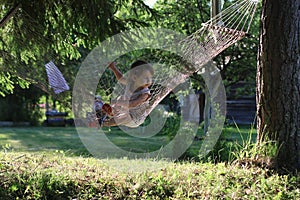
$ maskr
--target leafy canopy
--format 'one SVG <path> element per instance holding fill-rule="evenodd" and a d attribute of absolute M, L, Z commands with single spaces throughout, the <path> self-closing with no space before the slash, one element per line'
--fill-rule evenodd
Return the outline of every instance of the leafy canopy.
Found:
<path fill-rule="evenodd" d="M 145 22 L 138 17 L 145 14 L 156 15 L 153 10 L 144 4 L 143 0 L 92 0 L 82 1 L 78 0 L 62 1 L 45 1 L 47 0 L 36 1 L 2 0 L 0 10 L 0 16 L 3 20 L 6 16 L 7 20 L 1 24 L 0 35 L 0 52 L 1 56 L 0 63 L 0 73 L 1 95 L 13 91 L 14 85 L 22 83 L 19 79 L 21 70 L 23 75 L 38 76 L 43 73 L 41 68 L 48 58 L 59 60 L 65 66 L 69 65 L 70 61 L 75 60 L 79 60 L 84 54 L 83 52 L 93 48 L 102 41 L 111 36 L 133 26 L 145 25 Z M 24 70 L 25 66 L 34 69 L 35 74 L 29 74 Z M 9 11 L 15 8 L 18 8 L 15 13 L 7 18 Z M 68 69 L 63 69 L 63 72 L 70 72 L 66 74 L 75 75 Z M 37 77 L 38 80 L 44 77 Z"/>

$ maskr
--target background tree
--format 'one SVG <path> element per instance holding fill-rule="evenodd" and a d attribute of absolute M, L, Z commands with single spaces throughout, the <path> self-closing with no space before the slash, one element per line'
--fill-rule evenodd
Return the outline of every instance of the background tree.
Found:
<path fill-rule="evenodd" d="M 278 143 L 279 151 L 276 159 L 278 167 L 282 168 L 286 168 L 290 170 L 300 169 L 300 52 L 299 29 L 300 15 L 299 11 L 300 5 L 300 1 L 288 0 L 276 0 L 268 1 L 264 0 L 262 10 L 262 25 L 260 38 L 259 57 L 257 72 L 257 116 L 258 142 L 267 141 L 275 141 Z"/>
<path fill-rule="evenodd" d="M 23 67 L 30 65 L 31 68 L 40 69 L 48 55 L 54 55 L 61 63 L 65 63 L 71 60 L 79 59 L 82 55 L 82 49 L 90 50 L 96 46 L 105 39 L 131 26 L 136 26 L 145 25 L 145 22 L 137 17 L 143 12 L 147 12 L 151 14 L 152 10 L 140 0 L 126 0 L 116 1 L 112 0 L 84 1 L 72 0 L 63 3 L 59 1 L 28 1 L 12 0 L 14 1 L 1 0 L 0 17 L 5 20 L 1 22 L 1 27 L 0 32 L 1 36 L 0 45 L 0 54 L 3 59 L 0 62 L 1 76 L 6 78 L 0 79 L 0 82 L 11 86 L 4 89 L 4 92 L 12 91 L 13 83 L 9 81 L 13 77 L 7 74 L 8 69 L 16 68 L 16 64 L 23 65 Z M 74 73 L 70 73 L 70 68 L 63 67 L 62 72 L 69 78 L 74 77 Z M 126 12 L 134 13 L 129 16 Z M 11 10 L 15 11 L 9 15 Z M 20 67 L 14 71 L 21 70 Z M 38 62 L 31 62 L 34 60 Z"/>
<path fill-rule="evenodd" d="M 56 64 L 62 72 L 72 89 L 72 87 L 75 76 L 81 62 L 91 49 L 107 38 L 121 31 L 131 27 L 145 25 L 144 20 L 139 19 L 139 15 L 147 13 L 152 16 L 152 10 L 141 0 L 111 0 L 83 1 L 73 0 L 65 2 L 57 1 L 38 1 L 2 0 L 0 10 L 1 23 L 0 36 L 0 95 L 4 96 L 9 93 L 13 93 L 20 86 L 24 89 L 32 86 L 32 83 L 44 89 L 47 87 L 47 79 L 44 66 L 50 59 L 54 59 Z M 26 96 L 36 101 L 39 99 L 36 95 L 36 90 L 29 89 Z M 59 99 L 65 102 L 65 104 L 70 106 L 71 93 L 68 93 Z M 17 112 L 17 110 L 26 109 L 22 107 L 10 112 Z M 41 92 L 40 96 L 46 94 Z"/>

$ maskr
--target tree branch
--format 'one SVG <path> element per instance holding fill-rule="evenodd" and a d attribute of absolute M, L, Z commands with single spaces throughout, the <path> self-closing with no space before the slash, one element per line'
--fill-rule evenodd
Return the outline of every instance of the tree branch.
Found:
<path fill-rule="evenodd" d="M 0 24 L 0 28 L 2 28 L 7 22 L 12 16 L 13 18 L 13 16 L 17 11 L 20 7 L 22 5 L 19 3 L 10 10 L 9 11 L 1 20 Z"/>

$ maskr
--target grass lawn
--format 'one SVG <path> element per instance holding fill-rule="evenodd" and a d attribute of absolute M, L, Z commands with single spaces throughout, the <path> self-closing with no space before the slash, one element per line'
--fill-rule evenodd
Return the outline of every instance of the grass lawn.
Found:
<path fill-rule="evenodd" d="M 176 163 L 170 162 L 163 167 L 157 170 L 136 172 L 128 171 L 119 171 L 109 166 L 110 162 L 118 162 L 119 166 L 128 165 L 135 163 L 139 163 L 145 165 L 160 165 L 162 161 L 120 160 L 112 160 L 108 163 L 98 159 L 78 157 L 67 157 L 61 154 L 27 153 L 6 153 L 0 152 L 0 193 L 1 199 L 118 199 L 174 199 L 178 200 L 185 199 L 279 199 L 292 199 L 296 200 L 300 198 L 300 175 L 296 176 L 288 175 L 280 175 L 273 171 L 253 166 L 227 165 L 223 163 L 214 164 L 210 163 L 204 163 L 184 162 Z"/>
<path fill-rule="evenodd" d="M 74 127 L 12 127 L 14 128 L 8 127 L 10 128 L 0 128 L 0 146 L 8 148 L 16 152 L 38 152 L 61 151 L 70 151 L 70 153 L 77 155 L 88 154 L 87 150 L 82 143 Z"/>
<path fill-rule="evenodd" d="M 7 150 L 11 150 L 15 152 L 45 152 L 62 151 L 66 152 L 70 155 L 80 156 L 81 155 L 89 155 L 88 151 L 82 142 L 77 132 L 75 127 L 2 127 L 0 130 L 0 147 L 1 147 Z M 112 128 L 111 130 L 103 129 L 106 136 L 113 144 L 127 151 L 140 153 L 141 152 L 149 152 L 158 150 L 169 143 L 169 138 L 163 135 L 158 135 L 148 138 L 139 138 L 128 135 L 118 128 Z M 247 140 L 250 136 L 249 134 L 250 128 L 249 126 L 243 126 L 238 129 L 237 127 L 230 126 L 224 128 L 220 140 L 229 143 L 237 142 L 241 144 L 243 140 Z M 202 140 L 195 140 L 186 153 L 191 157 L 198 155 Z M 94 128 L 86 128 L 87 132 L 92 132 L 96 135 L 101 133 Z M 256 133 L 254 129 L 251 140 L 255 141 Z M 202 134 L 200 129 L 198 135 L 200 138 Z"/>
<path fill-rule="evenodd" d="M 79 137 L 74 127 L 59 128 L 53 127 L 29 127 L 25 128 L 0 128 L 0 144 L 3 149 L 0 153 L 0 199 L 300 199 L 300 175 L 280 175 L 273 171 L 253 166 L 236 164 L 220 163 L 216 164 L 190 161 L 170 162 L 161 160 L 127 159 L 98 159 L 88 156 L 80 156 L 89 154 Z M 130 137 L 118 129 L 113 129 L 110 131 L 106 130 L 105 133 L 113 143 L 125 149 L 139 152 L 145 149 L 157 148 L 169 141 L 166 136 L 156 136 L 147 140 Z M 249 127 L 243 127 L 239 130 L 234 127 L 225 127 L 220 139 L 225 143 L 242 142 L 247 140 L 249 136 Z M 199 147 L 201 140 L 195 140 L 189 150 L 191 152 Z M 255 140 L 255 132 L 250 140 Z"/>
<path fill-rule="evenodd" d="M 88 155 L 89 153 L 80 139 L 75 127 L 26 127 L 22 128 L 18 127 L 12 128 L 0 128 L 0 146 L 5 149 L 10 150 L 17 152 L 44 152 L 61 151 L 68 152 L 68 155 L 73 155 L 77 156 L 82 155 Z M 152 138 L 142 139 L 144 138 L 135 138 L 126 134 L 122 131 L 117 128 L 110 129 L 110 131 L 106 129 L 104 132 L 107 138 L 116 145 L 126 150 L 130 151 L 141 152 L 145 150 L 150 151 L 158 149 L 163 145 L 168 142 L 167 137 L 163 136 L 156 136 Z M 94 128 L 85 128 L 87 132 L 91 132 L 94 134 L 102 134 Z"/>

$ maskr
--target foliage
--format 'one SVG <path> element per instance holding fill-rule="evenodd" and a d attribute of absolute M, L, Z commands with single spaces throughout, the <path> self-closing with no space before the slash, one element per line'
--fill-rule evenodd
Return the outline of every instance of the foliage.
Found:
<path fill-rule="evenodd" d="M 158 0 L 154 8 L 157 10 L 159 10 L 160 16 L 158 23 L 160 27 L 166 28 L 184 33 L 184 34 L 189 35 L 193 33 L 201 27 L 201 23 L 205 22 L 205 21 L 209 20 L 210 14 L 210 9 L 208 4 L 209 0 L 202 1 L 194 0 L 190 1 L 186 0 L 179 1 L 171 0 Z"/>
<path fill-rule="evenodd" d="M 0 194 L 2 198 L 11 199 L 99 199 L 207 199 L 300 199 L 300 194 L 299 189 L 300 179 L 300 175 L 280 175 L 272 171 L 254 167 L 246 168 L 221 163 L 216 165 L 208 163 L 204 164 L 200 163 L 168 163 L 164 168 L 153 171 L 133 172 L 120 171 L 109 167 L 114 160 L 107 161 L 90 158 L 69 158 L 60 153 L 49 155 L 42 154 L 16 153 L 0 153 Z M 145 163 L 146 165 L 159 164 L 160 161 L 151 161 L 129 160 L 118 160 L 120 166 Z"/>
<path fill-rule="evenodd" d="M 12 80 L 10 80 L 10 75 L 9 73 L 5 74 L 5 73 L 0 71 L 0 87 L 1 89 L 0 94 L 1 96 L 5 96 L 6 93 L 12 93 L 13 89 L 14 89 L 14 85 Z"/>
<path fill-rule="evenodd" d="M 124 1 L 120 1 L 118 10 L 115 15 L 117 19 L 121 20 L 126 28 L 133 28 L 143 26 L 149 26 L 153 21 L 157 20 L 157 17 L 159 14 L 156 10 L 152 9 L 148 6 L 142 1 L 130 0 L 122 0 Z"/>
<path fill-rule="evenodd" d="M 61 104 L 69 108 L 71 107 L 71 94 L 67 93 L 56 95 L 50 90 L 45 70 L 42 66 L 47 62 L 54 60 L 56 64 L 66 79 L 71 89 L 81 62 L 89 52 L 93 48 L 107 38 L 115 34 L 132 26 L 139 26 L 143 24 L 143 20 L 138 19 L 140 15 L 144 15 L 144 12 L 154 15 L 156 14 L 140 0 L 131 1 L 129 0 L 116 1 L 112 0 L 82 1 L 74 0 L 66 2 L 54 1 L 56 2 L 40 1 L 31 2 L 29 1 L 8 1 L 4 0 L 0 9 L 0 15 L 2 18 L 7 14 L 9 10 L 20 5 L 20 8 L 8 20 L 0 30 L 0 53 L 1 57 L 0 64 L 0 95 L 4 96 L 9 93 L 18 92 L 15 88 L 19 85 L 24 88 L 28 88 L 28 84 L 32 84 L 51 94 L 50 98 L 54 100 L 59 100 Z M 37 96 L 31 92 L 34 90 L 26 90 L 28 97 Z M 130 12 L 134 13 L 129 16 L 121 14 Z M 25 108 L 24 112 L 31 112 Z M 18 107 L 19 111 L 24 107 Z M 40 96 L 45 93 L 39 92 Z M 25 101 L 30 101 L 33 99 L 29 99 Z"/>
<path fill-rule="evenodd" d="M 102 1 L 81 1 L 73 0 L 63 4 L 60 2 L 43 2 L 26 4 L 22 2 L 22 8 L 27 12 L 31 9 L 36 11 L 32 17 L 33 19 L 37 20 L 45 26 L 46 34 L 51 35 L 57 44 L 54 43 L 55 51 L 60 52 L 63 50 L 68 48 L 60 49 L 60 47 L 65 47 L 65 45 L 70 45 L 74 44 L 78 47 L 82 46 L 88 49 L 92 49 L 102 41 L 108 37 L 113 35 L 124 29 L 127 24 L 131 22 L 131 20 L 125 20 L 121 17 L 117 17 L 116 13 L 121 11 L 124 6 L 130 4 L 130 9 L 136 14 L 133 18 L 137 18 L 137 10 L 145 7 L 142 0 L 134 1 L 125 0 L 119 1 L 114 1 L 110 0 Z M 73 51 L 67 51 L 64 53 L 69 53 Z M 148 8 L 148 13 L 152 10 Z"/>
<path fill-rule="evenodd" d="M 138 10 L 145 9 L 149 12 L 152 10 L 144 4 L 142 0 L 132 1 L 128 0 L 116 1 L 110 0 L 102 1 L 82 1 L 74 0 L 66 2 L 53 2 L 43 1 L 35 2 L 25 1 L 21 3 L 22 13 L 29 15 L 35 22 L 41 24 L 40 28 L 44 27 L 43 34 L 51 38 L 54 43 L 47 45 L 52 45 L 57 52 L 60 52 L 60 56 L 69 55 L 72 51 L 70 48 L 75 42 L 78 47 L 82 46 L 86 48 L 91 49 L 108 37 L 113 35 L 124 29 L 126 24 L 131 21 L 116 17 L 116 13 L 119 12 L 122 7 L 129 7 L 136 14 L 133 18 L 137 18 Z M 2 14 L 10 9 L 19 2 L 16 0 L 14 1 L 3 1 Z M 31 26 L 30 21 L 23 21 L 27 23 L 22 26 Z M 31 38 L 27 32 L 22 34 L 27 34 L 28 38 Z M 16 37 L 16 35 L 12 35 L 12 37 Z"/>
<path fill-rule="evenodd" d="M 0 13 L 3 18 L 9 10 L 19 5 L 21 6 L 17 11 L 4 25 L 0 31 L 1 38 L 0 43 L 0 53 L 2 58 L 0 62 L 0 67 L 1 71 L 14 73 L 32 83 L 41 85 L 40 81 L 44 84 L 46 84 L 44 69 L 41 66 L 50 59 L 55 59 L 65 77 L 72 86 L 80 61 L 80 57 L 84 58 L 85 52 L 90 50 L 99 44 L 100 42 L 113 35 L 132 26 L 139 26 L 144 23 L 138 17 L 146 12 L 154 16 L 154 12 L 140 0 L 133 1 L 129 0 L 116 1 L 112 0 L 101 1 L 80 1 L 76 0 L 65 2 L 59 2 L 38 1 L 34 2 L 26 1 L 21 2 L 17 0 L 11 1 L 3 0 Z M 10 76 L 5 73 L 1 73 L 1 77 L 6 77 L 0 79 L 0 83 L 10 83 Z M 12 84 L 8 84 L 7 89 L 3 90 L 2 95 L 13 90 Z M 129 11 L 134 13 L 129 18 L 121 14 Z"/>
<path fill-rule="evenodd" d="M 163 128 L 158 134 L 158 135 L 162 135 L 167 136 L 170 141 L 173 139 L 177 132 L 179 128 L 180 124 L 181 116 L 176 114 L 177 113 L 168 112 L 167 116 L 168 114 L 169 116 L 167 118 Z"/>

